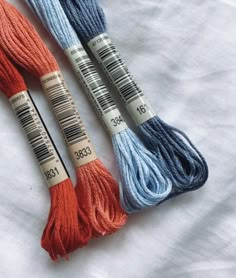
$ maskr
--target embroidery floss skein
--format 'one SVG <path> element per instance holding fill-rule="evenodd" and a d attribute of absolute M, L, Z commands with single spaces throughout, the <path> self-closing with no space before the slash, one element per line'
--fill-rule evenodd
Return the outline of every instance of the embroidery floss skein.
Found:
<path fill-rule="evenodd" d="M 144 150 L 144 146 L 140 143 L 138 139 L 127 127 L 112 97 L 109 93 L 91 61 L 82 46 L 76 34 L 72 28 L 58 0 L 49 1 L 41 0 L 28 0 L 27 2 L 56 40 L 67 56 L 72 64 L 76 74 L 79 78 L 84 86 L 87 94 L 112 138 L 114 148 L 120 169 L 122 178 L 121 195 L 122 206 L 128 213 L 132 213 L 146 207 L 155 205 L 169 194 L 171 189 L 170 183 L 155 165 L 159 165 L 156 158 Z M 133 176 L 130 179 L 130 170 Z M 153 161 L 151 163 L 150 157 Z"/>
<path fill-rule="evenodd" d="M 125 224 L 128 215 L 122 210 L 119 200 L 119 188 L 116 182 L 99 159 L 97 159 L 95 152 L 80 118 L 68 89 L 56 61 L 42 41 L 31 24 L 11 5 L 5 1 L 0 0 L 0 33 L 1 35 L 0 44 L 5 51 L 15 62 L 40 79 L 45 93 L 50 101 L 66 142 L 76 166 L 77 178 L 77 182 L 76 191 L 80 209 L 87 217 L 90 225 L 86 226 L 87 231 L 83 231 L 84 241 L 86 242 L 91 238 L 91 231 L 93 237 L 103 236 L 114 232 Z"/>
<path fill-rule="evenodd" d="M 128 111 L 136 123 L 147 146 L 166 166 L 172 175 L 173 182 L 177 187 L 177 191 L 173 192 L 172 196 L 177 195 L 180 193 L 200 188 L 206 181 L 208 177 L 208 169 L 207 164 L 204 158 L 186 135 L 181 131 L 165 123 L 153 112 L 144 95 L 123 61 L 119 53 L 107 34 L 106 22 L 104 13 L 97 0 L 73 0 L 69 1 L 61 0 L 60 1 L 71 23 L 81 40 L 87 44 L 111 81 L 116 88 L 125 104 Z"/>
<path fill-rule="evenodd" d="M 22 77 L 6 56 L 2 50 L 0 50 L 0 89 L 6 96 L 9 100 L 14 111 L 26 135 L 36 157 L 43 175 L 46 179 L 49 187 L 51 198 L 51 206 L 47 224 L 44 230 L 42 238 L 42 247 L 48 252 L 53 260 L 57 260 L 58 256 L 67 257 L 67 254 L 73 251 L 82 245 L 84 245 L 84 241 L 80 234 L 79 224 L 77 216 L 78 210 L 77 198 L 71 181 L 55 147 L 28 92 L 26 85 Z"/>

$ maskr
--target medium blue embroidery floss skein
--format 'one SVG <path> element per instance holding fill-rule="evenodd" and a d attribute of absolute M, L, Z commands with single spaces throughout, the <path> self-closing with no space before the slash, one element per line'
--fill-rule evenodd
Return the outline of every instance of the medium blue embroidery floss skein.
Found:
<path fill-rule="evenodd" d="M 133 78 L 114 45 L 112 43 L 107 33 L 106 22 L 104 12 L 96 0 L 74 0 L 68 1 L 64 0 L 60 0 L 63 7 L 71 23 L 81 40 L 88 45 L 90 49 L 119 93 L 128 111 L 137 125 L 144 141 L 146 145 L 162 162 L 171 173 L 173 184 L 177 186 L 170 196 L 172 197 L 181 193 L 198 189 L 205 183 L 208 177 L 208 169 L 207 164 L 204 158 L 186 135 L 181 131 L 167 124 L 154 114 L 143 93 Z"/>
<path fill-rule="evenodd" d="M 59 0 L 49 1 L 51 0 L 26 0 L 28 4 L 50 32 L 67 55 L 74 68 L 76 74 L 80 79 L 85 88 L 85 90 L 99 115 L 106 127 L 112 137 L 113 146 L 121 176 L 120 192 L 122 205 L 126 212 L 131 213 L 137 212 L 142 209 L 156 205 L 164 200 L 170 193 L 172 189 L 172 185 L 165 172 L 159 168 L 159 160 L 151 152 L 147 151 L 136 135 L 128 128 L 122 117 L 111 96 L 107 90 L 91 61 L 84 50 L 75 32 L 69 22 L 61 6 Z M 114 119 L 118 120 L 115 123 Z"/>

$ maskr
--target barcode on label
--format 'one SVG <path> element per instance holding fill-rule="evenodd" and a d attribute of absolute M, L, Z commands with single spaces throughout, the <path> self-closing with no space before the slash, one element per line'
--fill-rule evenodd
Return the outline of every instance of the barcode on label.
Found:
<path fill-rule="evenodd" d="M 25 133 L 34 153 L 36 158 L 38 162 L 42 173 L 46 180 L 49 187 L 51 187 L 59 183 L 68 179 L 68 174 L 59 155 L 53 142 L 33 101 L 27 91 L 23 91 L 11 97 L 10 100 L 11 105 Z"/>
<path fill-rule="evenodd" d="M 143 123 L 152 118 L 153 118 L 154 114 L 152 110 L 150 105 L 128 69 L 126 64 L 123 61 L 119 53 L 108 36 L 107 34 L 101 34 L 90 41 L 88 45 L 92 51 L 98 61 L 102 66 L 106 73 L 108 77 L 116 88 L 119 93 L 121 98 L 125 105 L 128 111 L 138 126 Z"/>
<path fill-rule="evenodd" d="M 84 86 L 86 93 L 96 110 L 98 114 L 102 120 L 107 130 L 111 136 L 118 133 L 128 128 L 118 109 L 112 96 L 107 89 L 98 72 L 85 51 L 82 47 L 78 46 L 73 46 L 65 51 L 77 75 Z"/>
<path fill-rule="evenodd" d="M 63 78 L 58 74 L 54 74 L 55 82 L 53 82 L 53 76 L 51 77 L 49 82 L 53 83 L 49 85 L 45 85 L 45 90 L 52 106 L 54 113 L 55 113 L 65 138 L 68 145 L 73 145 L 80 142 L 88 139 L 85 129 L 79 116 L 77 110 L 76 112 L 75 106 L 69 91 L 65 83 Z"/>
<path fill-rule="evenodd" d="M 104 83 L 98 73 L 95 67 L 85 51 L 82 47 L 75 47 L 72 49 L 70 49 L 66 52 L 72 62 L 75 69 L 83 84 L 86 88 L 89 97 L 94 104 L 99 115 L 104 115 L 115 109 L 116 109 L 116 105 L 113 99 L 107 89 Z"/>
<path fill-rule="evenodd" d="M 61 72 L 56 71 L 42 77 L 41 82 L 45 92 L 47 95 L 50 102 L 55 115 L 59 124 L 65 140 L 74 162 L 75 166 L 78 167 L 82 166 L 96 159 L 97 159 L 95 151 L 85 129 L 70 92 L 68 89 Z"/>
<path fill-rule="evenodd" d="M 124 63 L 120 56 L 115 47 L 112 43 L 108 36 L 104 36 L 104 41 L 105 41 L 104 45 L 97 49 L 96 53 L 104 67 L 109 73 L 109 77 L 111 78 L 112 82 L 114 82 L 121 95 L 124 102 L 128 104 L 144 95 L 134 80 L 127 67 Z"/>
<path fill-rule="evenodd" d="M 50 152 L 49 148 L 46 143 L 45 140 L 45 136 L 47 139 L 47 134 L 43 134 L 42 131 L 37 123 L 34 118 L 34 112 L 29 104 L 30 103 L 23 103 L 15 109 L 16 113 L 16 115 L 18 118 L 22 126 L 31 145 L 34 153 L 40 165 L 42 165 L 51 161 L 55 159 L 53 152 Z"/>

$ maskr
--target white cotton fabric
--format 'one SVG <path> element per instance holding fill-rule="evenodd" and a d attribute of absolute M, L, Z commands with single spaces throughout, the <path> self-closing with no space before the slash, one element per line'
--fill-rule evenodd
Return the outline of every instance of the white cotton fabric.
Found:
<path fill-rule="evenodd" d="M 47 188 L 25 138 L 5 97 L 1 94 L 0 99 L 1 120 L 0 125 L 0 258 L 0 277 L 9 278 L 66 278 L 203 278 L 236 278 L 236 272 L 236 136 L 236 0 L 120 0 L 113 1 L 101 0 L 108 19 L 110 34 L 130 69 L 159 115 L 162 119 L 186 132 L 208 161 L 210 173 L 208 182 L 201 190 L 183 195 L 156 207 L 130 217 L 126 226 L 114 235 L 92 241 L 87 247 L 72 254 L 69 261 L 51 262 L 49 256 L 40 246 L 40 239 L 46 221 L 49 208 L 49 196 Z M 14 5 L 33 22 L 42 37 L 59 62 L 99 156 L 116 178 L 118 175 L 110 140 L 82 92 L 63 53 L 37 20 L 23 1 L 11 0 Z M 27 83 L 36 102 L 74 181 L 75 173 L 57 126 L 38 82 L 25 73 Z"/>

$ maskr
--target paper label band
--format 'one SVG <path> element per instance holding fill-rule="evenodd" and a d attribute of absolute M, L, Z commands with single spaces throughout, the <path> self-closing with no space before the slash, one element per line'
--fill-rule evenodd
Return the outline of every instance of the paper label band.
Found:
<path fill-rule="evenodd" d="M 84 126 L 81 120 L 70 92 L 68 89 L 61 72 L 54 72 L 41 77 L 41 83 L 46 94 L 50 102 L 59 124 L 65 140 L 74 162 L 75 166 L 78 167 L 82 166 L 96 159 L 97 159 L 96 153 L 90 140 L 88 136 Z"/>
<path fill-rule="evenodd" d="M 111 81 L 115 86 L 121 97 L 128 111 L 137 125 L 139 125 L 154 117 L 155 115 L 145 97 L 131 74 L 128 69 L 126 64 L 123 61 L 117 49 L 116 49 L 108 35 L 105 33 L 96 37 L 89 42 L 88 45 L 91 50 L 99 63 L 101 64 L 107 75 Z"/>
<path fill-rule="evenodd" d="M 40 116 L 28 92 L 26 90 L 15 95 L 9 99 L 12 107 L 15 112 L 18 119 L 26 135 L 35 155 L 40 167 L 41 171 L 45 178 L 49 187 L 55 186 L 60 183 L 69 178 L 64 166 L 50 137 Z"/>
<path fill-rule="evenodd" d="M 98 73 L 95 67 L 82 46 L 80 45 L 76 45 L 64 51 L 70 61 L 77 76 L 80 80 L 85 89 L 85 92 L 95 108 L 97 113 L 103 122 L 108 132 L 112 136 L 128 128 L 118 109 L 112 96 L 108 91 L 104 83 Z"/>

